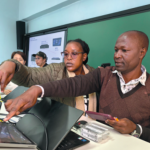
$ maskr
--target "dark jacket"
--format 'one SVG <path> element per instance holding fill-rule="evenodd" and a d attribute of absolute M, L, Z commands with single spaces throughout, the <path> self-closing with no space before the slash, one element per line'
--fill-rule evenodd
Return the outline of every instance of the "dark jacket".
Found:
<path fill-rule="evenodd" d="M 46 67 L 48 64 L 46 62 L 43 67 Z"/>
<path fill-rule="evenodd" d="M 143 130 L 142 134 L 140 138 L 148 142 L 150 142 L 150 127 L 142 127 L 142 132 Z"/>

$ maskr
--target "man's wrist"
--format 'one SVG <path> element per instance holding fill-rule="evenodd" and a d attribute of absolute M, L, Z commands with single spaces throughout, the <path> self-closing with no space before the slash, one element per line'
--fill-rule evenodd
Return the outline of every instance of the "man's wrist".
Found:
<path fill-rule="evenodd" d="M 34 87 L 33 85 L 30 89 L 34 91 L 34 95 L 37 97 L 40 97 L 42 93 L 42 89 L 39 87 L 34 85 Z"/>
<path fill-rule="evenodd" d="M 130 134 L 133 136 L 139 138 L 141 134 L 141 132 L 140 128 L 136 123 L 136 129 Z"/>

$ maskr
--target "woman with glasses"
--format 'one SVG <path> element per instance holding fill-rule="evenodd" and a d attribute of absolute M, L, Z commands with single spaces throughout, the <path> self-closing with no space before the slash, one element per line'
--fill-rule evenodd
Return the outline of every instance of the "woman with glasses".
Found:
<path fill-rule="evenodd" d="M 75 39 L 77 40 L 72 40 L 67 42 L 64 52 L 61 53 L 64 58 L 64 62 L 60 63 L 54 63 L 50 64 L 43 68 L 33 68 L 27 67 L 21 64 L 14 60 L 9 60 L 11 61 L 8 69 L 10 72 L 14 72 L 15 74 L 12 80 L 15 84 L 16 83 L 21 86 L 25 86 L 29 87 L 33 85 L 37 85 L 47 83 L 50 81 L 60 80 L 66 78 L 73 77 L 79 75 L 84 75 L 94 70 L 95 69 L 86 64 L 88 63 L 89 46 L 85 42 L 80 39 Z M 96 100 L 96 95 L 97 94 L 93 93 L 92 94 L 80 96 L 78 97 L 59 97 L 51 98 L 63 103 L 77 108 L 84 111 L 84 112 L 87 110 L 96 112 L 97 103 Z M 12 64 L 15 65 L 16 71 L 13 68 Z"/>
<path fill-rule="evenodd" d="M 85 42 L 80 39 L 75 39 L 77 40 L 72 40 L 67 42 L 64 52 L 61 53 L 64 58 L 64 62 L 65 66 L 62 68 L 65 69 L 66 74 L 65 77 L 73 77 L 77 75 L 84 75 L 95 69 L 93 68 L 88 65 L 87 64 L 88 61 L 89 47 Z M 72 101 L 70 103 L 72 103 L 71 106 L 73 106 L 85 112 L 87 110 L 91 111 L 95 111 L 96 113 L 96 106 L 97 104 L 96 99 L 96 95 L 97 94 L 93 93 L 92 94 L 81 96 L 73 98 L 72 97 Z M 67 102 L 68 104 L 70 102 L 68 100 Z"/>
<path fill-rule="evenodd" d="M 19 51 L 16 51 L 12 53 L 11 58 L 12 59 L 14 59 L 18 61 L 22 64 L 25 65 L 26 61 L 26 56 L 23 52 Z M 8 85 L 6 87 L 4 91 L 4 94 L 7 95 L 17 87 L 18 87 L 18 85 L 13 83 L 13 82 L 10 81 Z"/>

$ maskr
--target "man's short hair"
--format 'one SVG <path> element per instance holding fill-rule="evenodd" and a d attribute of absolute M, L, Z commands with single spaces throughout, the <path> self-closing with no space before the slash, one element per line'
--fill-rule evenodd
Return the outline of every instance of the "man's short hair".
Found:
<path fill-rule="evenodd" d="M 140 36 L 138 36 L 140 43 L 143 49 L 145 47 L 148 50 L 148 46 L 149 46 L 149 39 L 148 36 L 143 32 L 142 31 L 138 31 L 138 30 L 131 30 L 131 31 L 126 31 L 125 33 L 132 33 L 133 32 Z M 124 34 L 124 33 L 123 34 Z"/>

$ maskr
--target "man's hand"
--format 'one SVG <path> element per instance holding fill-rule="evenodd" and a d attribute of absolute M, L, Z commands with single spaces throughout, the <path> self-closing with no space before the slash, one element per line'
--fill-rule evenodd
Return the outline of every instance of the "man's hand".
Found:
<path fill-rule="evenodd" d="M 133 132 L 136 128 L 136 124 L 129 120 L 130 119 L 124 118 L 123 119 L 119 119 L 119 121 L 113 120 L 109 120 L 109 119 L 105 121 L 105 122 L 111 126 L 116 130 L 123 134 L 129 134 Z"/>
<path fill-rule="evenodd" d="M 3 92 L 6 86 L 11 80 L 13 77 L 15 72 L 16 64 L 15 63 L 10 61 L 7 61 L 3 63 L 0 67 L 0 79 L 1 91 Z"/>
<path fill-rule="evenodd" d="M 35 105 L 36 101 L 37 101 L 37 97 L 41 95 L 42 91 L 40 87 L 36 86 L 32 86 L 32 87 L 28 89 L 28 90 L 18 97 L 17 98 L 8 100 L 5 104 L 6 109 L 9 113 L 4 120 L 5 121 L 7 121 L 12 117 L 16 115 L 18 115 L 25 110 Z"/>

